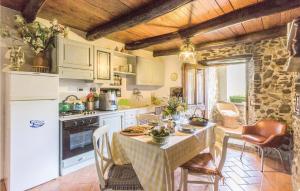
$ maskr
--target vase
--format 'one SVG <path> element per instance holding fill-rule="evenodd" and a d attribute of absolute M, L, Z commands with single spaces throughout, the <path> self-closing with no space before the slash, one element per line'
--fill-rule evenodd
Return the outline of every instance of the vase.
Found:
<path fill-rule="evenodd" d="M 47 73 L 49 70 L 49 63 L 46 55 L 45 52 L 41 52 L 39 53 L 34 57 L 33 61 L 33 65 L 32 67 L 34 72 L 38 72 Z"/>
<path fill-rule="evenodd" d="M 93 111 L 94 109 L 94 102 L 90 101 L 89 100 L 86 104 L 86 107 L 88 111 Z"/>
<path fill-rule="evenodd" d="M 179 113 L 178 113 L 171 115 L 171 116 L 174 121 L 178 121 L 180 118 L 180 117 Z"/>

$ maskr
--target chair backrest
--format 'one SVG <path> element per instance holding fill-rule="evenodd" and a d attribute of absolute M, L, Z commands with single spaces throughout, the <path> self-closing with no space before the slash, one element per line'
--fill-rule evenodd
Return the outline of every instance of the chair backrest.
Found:
<path fill-rule="evenodd" d="M 258 121 L 255 125 L 255 131 L 254 133 L 265 137 L 269 137 L 272 135 L 280 135 L 285 134 L 287 129 L 286 125 L 278 121 L 271 119 L 265 119 Z"/>
<path fill-rule="evenodd" d="M 96 166 L 101 189 L 105 188 L 105 178 L 104 176 L 106 171 L 113 163 L 111 151 L 108 134 L 109 130 L 108 126 L 102 126 L 95 130 L 93 134 L 93 142 L 96 165 Z"/>
<path fill-rule="evenodd" d="M 226 102 L 218 102 L 216 105 L 216 107 L 219 113 L 222 115 L 223 111 L 230 111 L 235 113 L 235 115 L 239 116 L 239 111 L 237 107 L 232 103 Z"/>
<path fill-rule="evenodd" d="M 229 136 L 224 133 L 218 137 L 216 137 L 215 147 L 213 148 L 215 149 L 214 158 L 217 165 L 218 170 L 221 172 L 225 162 L 227 153 L 227 148 L 228 144 Z"/>
<path fill-rule="evenodd" d="M 140 114 L 138 115 L 137 116 L 137 124 L 139 125 L 146 124 L 150 122 L 159 122 L 161 118 L 161 116 L 160 115 L 148 114 Z"/>

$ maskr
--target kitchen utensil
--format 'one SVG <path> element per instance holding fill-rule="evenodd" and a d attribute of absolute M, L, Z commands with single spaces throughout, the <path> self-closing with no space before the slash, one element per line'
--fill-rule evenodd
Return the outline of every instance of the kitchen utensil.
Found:
<path fill-rule="evenodd" d="M 82 103 L 76 102 L 78 103 L 74 103 L 73 106 L 73 110 L 76 111 L 84 111 L 85 109 L 85 107 L 83 103 Z"/>
<path fill-rule="evenodd" d="M 69 112 L 71 108 L 70 104 L 64 102 L 60 102 L 62 103 L 59 103 L 59 111 L 60 113 Z"/>

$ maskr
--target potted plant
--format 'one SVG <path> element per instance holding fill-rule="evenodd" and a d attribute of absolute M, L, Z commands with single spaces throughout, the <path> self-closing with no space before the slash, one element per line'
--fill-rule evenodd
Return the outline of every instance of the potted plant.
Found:
<path fill-rule="evenodd" d="M 169 130 L 163 126 L 158 126 L 154 128 L 153 128 L 150 133 L 151 138 L 152 136 L 152 141 L 157 144 L 166 144 L 168 141 L 168 137 L 169 139 L 170 134 Z"/>
<path fill-rule="evenodd" d="M 86 96 L 86 107 L 88 111 L 93 111 L 94 109 L 95 104 L 94 103 L 95 99 L 94 94 L 95 93 L 91 92 Z"/>
<path fill-rule="evenodd" d="M 174 121 L 179 120 L 180 114 L 182 112 L 187 110 L 187 105 L 180 99 L 176 97 L 172 97 L 168 100 L 166 108 L 163 111 L 163 115 L 166 116 L 171 116 Z"/>
<path fill-rule="evenodd" d="M 18 36 L 21 37 L 22 41 L 29 46 L 35 55 L 33 62 L 33 67 L 34 71 L 39 72 L 48 72 L 49 68 L 49 63 L 47 58 L 47 54 L 54 45 L 55 36 L 61 34 L 65 36 L 68 34 L 68 28 L 62 25 L 58 24 L 56 18 L 50 22 L 50 27 L 47 27 L 37 21 L 31 23 L 27 23 L 23 17 L 19 15 L 15 15 L 15 28 Z M 6 30 L 6 37 L 12 38 L 12 31 Z"/>

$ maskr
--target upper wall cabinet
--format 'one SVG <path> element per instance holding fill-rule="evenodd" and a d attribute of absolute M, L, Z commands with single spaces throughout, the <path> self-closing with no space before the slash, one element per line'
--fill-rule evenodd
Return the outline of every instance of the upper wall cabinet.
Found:
<path fill-rule="evenodd" d="M 109 83 L 111 82 L 113 77 L 112 70 L 112 64 L 111 62 L 112 58 L 112 54 L 110 50 L 105 49 L 95 46 L 94 47 L 94 82 L 99 83 Z"/>
<path fill-rule="evenodd" d="M 137 58 L 136 73 L 136 85 L 140 85 L 157 86 L 163 86 L 164 84 L 164 66 L 159 62 L 155 62 L 152 60 L 146 58 L 140 57 Z"/>
<path fill-rule="evenodd" d="M 67 39 L 59 37 L 58 36 L 56 43 L 56 63 L 60 78 L 80 79 L 89 80 L 93 80 L 93 47 L 92 45 Z"/>

